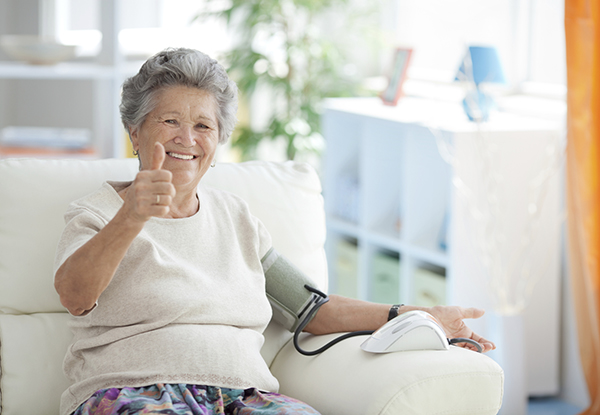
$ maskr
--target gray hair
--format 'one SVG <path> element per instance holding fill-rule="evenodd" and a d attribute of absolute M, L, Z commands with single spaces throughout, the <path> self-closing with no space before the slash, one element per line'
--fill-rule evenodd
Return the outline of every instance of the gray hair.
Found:
<path fill-rule="evenodd" d="M 164 50 L 150 58 L 144 63 L 136 75 L 126 80 L 123 85 L 121 103 L 119 107 L 123 124 L 128 131 L 132 128 L 139 128 L 156 105 L 156 97 L 163 88 L 174 86 L 184 86 L 196 88 L 210 92 L 215 98 L 218 106 L 217 117 L 219 132 L 219 144 L 225 143 L 231 135 L 237 121 L 238 91 L 236 84 L 228 76 L 224 68 L 215 60 L 203 53 L 192 49 L 179 48 Z"/>

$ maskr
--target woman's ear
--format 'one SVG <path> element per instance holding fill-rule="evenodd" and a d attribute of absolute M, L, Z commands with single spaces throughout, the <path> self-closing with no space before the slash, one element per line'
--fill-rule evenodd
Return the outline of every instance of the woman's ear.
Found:
<path fill-rule="evenodd" d="M 130 141 L 131 141 L 133 150 L 137 153 L 139 150 L 139 140 L 138 131 L 140 131 L 136 128 L 130 127 L 128 128 Z"/>

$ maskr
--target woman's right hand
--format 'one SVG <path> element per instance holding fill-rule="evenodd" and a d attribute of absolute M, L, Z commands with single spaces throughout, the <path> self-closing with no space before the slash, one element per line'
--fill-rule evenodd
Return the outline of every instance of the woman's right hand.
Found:
<path fill-rule="evenodd" d="M 168 170 L 162 168 L 166 155 L 164 146 L 159 143 L 155 143 L 151 169 L 145 169 L 139 172 L 130 186 L 124 190 L 124 199 L 123 212 L 131 220 L 144 223 L 152 217 L 164 217 L 168 215 L 170 211 L 170 206 L 176 193 L 175 187 L 172 183 L 172 173 Z"/>

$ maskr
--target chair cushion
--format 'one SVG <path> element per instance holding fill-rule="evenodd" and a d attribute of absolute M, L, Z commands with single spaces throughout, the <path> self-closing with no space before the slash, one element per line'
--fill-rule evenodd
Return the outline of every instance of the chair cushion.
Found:
<path fill-rule="evenodd" d="M 63 312 L 64 308 L 61 304 L 53 286 L 53 270 L 55 249 L 64 225 L 63 215 L 70 202 L 91 192 L 100 186 L 105 180 L 123 180 L 134 177 L 138 165 L 136 160 L 122 160 L 116 161 L 36 160 L 32 159 L 22 160 L 8 159 L 0 161 L 0 192 L 2 199 L 0 206 L 0 284 L 3 288 L 0 292 L 0 312 L 15 314 L 43 312 Z"/>
<path fill-rule="evenodd" d="M 4 415 L 30 414 L 45 415 L 58 415 L 60 395 L 70 384 L 62 370 L 62 364 L 66 350 L 72 338 L 67 322 L 69 315 L 65 313 L 39 313 L 31 315 L 18 315 L 0 314 L 0 361 L 2 368 L 1 381 L 2 408 L 0 412 Z"/>

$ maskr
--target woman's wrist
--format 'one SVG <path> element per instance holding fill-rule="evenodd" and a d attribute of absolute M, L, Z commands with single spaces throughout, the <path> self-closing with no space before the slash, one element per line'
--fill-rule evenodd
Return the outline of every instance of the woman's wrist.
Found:
<path fill-rule="evenodd" d="M 151 217 L 143 218 L 136 214 L 134 210 L 130 209 L 129 205 L 126 200 L 125 202 L 111 221 L 116 224 L 123 227 L 122 231 L 136 235 L 142 230 L 146 223 Z"/>
<path fill-rule="evenodd" d="M 404 308 L 404 304 L 395 304 L 390 307 L 387 320 L 389 321 L 401 314 L 401 310 L 403 306 Z"/>
<path fill-rule="evenodd" d="M 390 317 L 392 310 L 395 306 L 399 306 L 398 309 L 398 315 L 411 311 L 415 311 L 415 310 L 427 312 L 431 314 L 431 307 L 416 306 L 403 304 L 398 304 L 390 307 L 390 315 L 387 316 Z"/>

